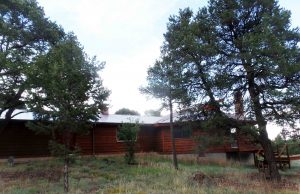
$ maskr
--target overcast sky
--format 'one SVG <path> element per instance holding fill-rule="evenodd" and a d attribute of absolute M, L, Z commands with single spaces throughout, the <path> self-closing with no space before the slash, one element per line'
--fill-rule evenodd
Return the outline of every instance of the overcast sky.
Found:
<path fill-rule="evenodd" d="M 99 61 L 105 61 L 106 65 L 101 74 L 105 86 L 112 91 L 109 101 L 110 105 L 110 113 L 114 113 L 117 110 L 124 107 L 135 110 L 142 114 L 149 109 L 159 109 L 160 103 L 153 99 L 148 99 L 140 93 L 138 88 L 142 85 L 145 85 L 148 67 L 154 64 L 155 60 L 159 58 L 160 52 L 160 47 L 163 41 L 163 35 L 166 31 L 166 24 L 170 15 L 177 14 L 179 9 L 189 7 L 195 11 L 199 8 L 207 4 L 207 0 L 38 0 L 39 4 L 43 7 L 46 15 L 50 20 L 55 21 L 67 31 L 73 31 L 77 36 L 80 42 L 84 47 L 86 53 L 91 56 L 96 55 Z M 300 4 L 298 0 L 282 0 L 278 3 L 292 12 L 292 20 L 293 26 L 300 26 Z"/>

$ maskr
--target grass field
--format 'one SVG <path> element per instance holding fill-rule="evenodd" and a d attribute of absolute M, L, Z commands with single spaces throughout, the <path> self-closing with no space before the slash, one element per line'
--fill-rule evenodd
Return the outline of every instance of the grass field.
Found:
<path fill-rule="evenodd" d="M 211 161 L 205 160 L 198 162 L 193 158 L 185 158 L 180 160 L 179 165 L 180 169 L 177 171 L 172 168 L 172 163 L 169 157 L 153 154 L 139 155 L 137 159 L 139 165 L 126 165 L 123 160 L 122 156 L 101 157 L 94 158 L 88 157 L 78 159 L 71 165 L 70 180 L 70 193 L 127 193 L 134 194 L 185 193 L 249 193 L 300 193 L 300 161 L 294 161 L 291 169 L 281 172 L 283 181 L 280 183 L 272 183 L 264 179 L 263 175 L 258 173 L 257 169 L 251 166 L 247 166 L 232 162 L 216 161 Z M 0 193 L 10 194 L 53 193 L 63 193 L 62 168 L 62 162 L 54 159 L 39 161 L 28 161 L 18 162 L 15 166 L 11 167 L 6 163 L 0 163 Z"/>

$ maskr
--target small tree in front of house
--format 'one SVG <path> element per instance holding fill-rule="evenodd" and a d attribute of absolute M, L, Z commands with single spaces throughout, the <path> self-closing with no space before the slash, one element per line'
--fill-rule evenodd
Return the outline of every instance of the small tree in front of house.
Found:
<path fill-rule="evenodd" d="M 189 100 L 186 95 L 186 89 L 181 83 L 185 78 L 182 72 L 182 67 L 175 63 L 171 63 L 171 58 L 167 54 L 162 47 L 161 59 L 156 61 L 155 65 L 148 69 L 147 85 L 139 89 L 142 93 L 161 100 L 163 107 L 169 110 L 170 116 L 170 133 L 172 145 L 173 164 L 175 169 L 178 169 L 178 166 L 176 150 L 176 146 L 174 134 L 174 110 L 178 104 L 186 104 Z"/>
<path fill-rule="evenodd" d="M 138 121 L 134 122 L 136 123 L 124 123 L 119 126 L 117 137 L 119 141 L 123 141 L 125 143 L 126 147 L 126 153 L 124 157 L 127 164 L 134 164 L 136 163 L 135 158 L 136 146 L 137 140 L 137 136 L 140 129 L 140 125 Z"/>
<path fill-rule="evenodd" d="M 79 43 L 73 34 L 68 34 L 65 38 L 54 47 L 46 54 L 38 59 L 36 64 L 28 74 L 28 80 L 32 88 L 28 93 L 28 106 L 29 110 L 35 113 L 35 121 L 28 124 L 29 127 L 39 133 L 52 134 L 53 139 L 49 144 L 51 152 L 56 156 L 62 157 L 64 161 L 64 190 L 68 193 L 69 187 L 68 177 L 70 160 L 76 151 L 74 139 L 74 135 L 78 134 L 87 133 L 91 126 L 91 122 L 98 120 L 98 116 L 101 110 L 107 108 L 105 102 L 110 92 L 102 86 L 102 81 L 97 72 L 103 68 L 103 64 L 96 61 L 95 58 L 89 59 L 83 51 Z"/>

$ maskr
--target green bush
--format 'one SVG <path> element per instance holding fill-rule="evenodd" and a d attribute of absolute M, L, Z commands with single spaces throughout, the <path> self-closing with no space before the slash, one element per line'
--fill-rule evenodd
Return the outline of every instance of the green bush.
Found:
<path fill-rule="evenodd" d="M 122 141 L 125 143 L 126 147 L 125 162 L 126 160 L 127 164 L 135 164 L 135 155 L 137 139 L 137 135 L 139 130 L 140 130 L 140 126 L 138 121 L 134 122 L 136 123 L 124 123 L 121 125 L 119 127 L 117 135 L 118 141 Z"/>

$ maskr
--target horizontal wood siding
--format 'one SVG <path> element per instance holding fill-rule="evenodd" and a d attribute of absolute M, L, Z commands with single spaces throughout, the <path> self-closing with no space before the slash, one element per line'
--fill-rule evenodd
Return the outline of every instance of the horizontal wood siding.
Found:
<path fill-rule="evenodd" d="M 208 147 L 206 152 L 211 153 L 235 152 L 239 151 L 242 152 L 251 152 L 255 150 L 257 150 L 257 146 L 249 140 L 249 138 L 240 135 L 238 138 L 238 148 L 233 148 L 232 149 L 231 144 L 228 140 L 228 138 L 224 137 L 224 141 L 219 144 L 211 146 Z M 197 145 L 202 143 L 195 140 L 195 136 L 199 136 L 208 135 L 206 134 L 200 130 L 193 130 L 193 134 L 191 138 L 175 138 L 176 148 L 176 150 L 178 154 L 190 153 L 196 153 L 197 151 Z M 157 144 L 160 147 L 156 150 L 159 152 L 168 154 L 172 152 L 172 147 L 171 136 L 170 131 L 168 127 L 164 126 L 161 130 L 158 137 L 157 136 L 158 141 L 162 141 Z"/>
<path fill-rule="evenodd" d="M 17 157 L 31 157 L 48 156 L 49 154 L 48 144 L 51 137 L 47 135 L 37 134 L 31 130 L 25 127 L 25 121 L 20 121 L 16 122 L 10 124 L 0 135 L 0 158 L 6 158 L 10 156 Z"/>
<path fill-rule="evenodd" d="M 95 133 L 94 131 L 95 139 L 95 152 L 96 154 L 105 153 L 120 153 L 124 152 L 125 148 L 124 143 L 122 142 L 117 142 L 116 135 L 117 126 L 99 126 L 99 125 L 95 127 Z"/>
<path fill-rule="evenodd" d="M 116 133 L 118 126 L 116 125 L 96 125 L 94 128 L 94 140 L 95 140 L 94 144 L 95 154 L 112 153 L 123 153 L 126 151 L 125 142 L 118 142 L 116 138 Z M 142 127 L 138 135 L 136 148 L 138 152 L 147 152 L 156 151 L 155 129 L 151 127 Z M 80 136 L 76 137 L 76 143 L 81 149 L 83 154 L 93 154 L 92 145 L 92 130 L 88 135 Z"/>
<path fill-rule="evenodd" d="M 89 155 L 93 154 L 92 145 L 92 130 L 90 130 L 88 134 L 82 135 L 76 135 L 75 143 L 80 149 L 80 153 L 81 153 L 85 155 Z"/>
<path fill-rule="evenodd" d="M 159 129 L 157 129 L 155 135 L 155 146 L 156 144 L 155 151 L 161 153 L 164 151 L 163 147 L 164 149 L 163 145 L 164 141 L 163 136 L 162 132 L 163 134 L 163 130 Z"/>
<path fill-rule="evenodd" d="M 137 148 L 139 152 L 151 152 L 156 151 L 157 147 L 156 134 L 157 133 L 155 128 L 151 127 L 142 127 L 140 132 L 139 133 L 138 140 L 138 144 Z"/>
<path fill-rule="evenodd" d="M 26 121 L 22 122 L 15 122 L 10 125 L 0 136 L 0 158 L 6 158 L 10 156 L 19 157 L 30 157 L 49 156 L 50 154 L 48 147 L 50 136 L 46 135 L 37 135 L 31 130 L 25 127 Z M 104 125 L 98 124 L 94 126 L 94 136 L 95 154 L 101 154 L 124 153 L 125 149 L 124 142 L 117 142 L 116 135 L 117 125 Z M 137 152 L 149 152 L 156 151 L 157 145 L 158 140 L 154 137 L 157 136 L 157 132 L 155 128 L 147 126 L 143 126 L 138 135 L 137 144 Z M 75 135 L 75 144 L 79 147 L 82 154 L 93 154 L 93 144 L 92 129 L 90 132 L 84 135 Z"/>
<path fill-rule="evenodd" d="M 192 138 L 175 138 L 176 151 L 178 154 L 195 153 L 196 143 Z M 165 128 L 163 130 L 162 128 L 160 135 L 161 135 L 160 140 L 161 138 L 162 142 L 161 144 L 158 144 L 162 147 L 157 151 L 164 153 L 172 153 L 172 146 L 170 130 Z"/>
<path fill-rule="evenodd" d="M 242 152 L 246 152 L 257 151 L 259 148 L 259 146 L 252 141 L 247 137 L 244 135 L 240 135 L 238 139 L 239 149 Z"/>
<path fill-rule="evenodd" d="M 48 143 L 50 139 L 49 135 L 36 134 L 25 126 L 27 121 L 14 121 L 8 128 L 7 130 L 4 130 L 0 136 L 0 158 L 6 158 L 10 156 L 19 157 L 48 156 L 50 155 L 48 147 Z M 75 144 L 80 147 L 82 154 L 93 154 L 93 138 L 94 140 L 94 154 L 104 154 L 123 153 L 126 149 L 124 142 L 117 142 L 116 135 L 118 125 L 106 124 L 95 124 L 90 132 L 84 135 L 77 135 L 75 138 Z M 164 126 L 156 127 L 143 125 L 140 131 L 137 140 L 137 152 L 147 152 L 172 153 L 172 147 L 170 131 L 168 126 Z M 232 152 L 236 151 L 247 152 L 257 150 L 257 148 L 247 137 L 239 135 L 238 142 L 239 148 L 237 149 L 231 148 L 230 143 L 226 142 L 221 145 L 211 146 L 207 152 Z M 194 130 L 192 138 L 176 138 L 176 149 L 178 154 L 195 153 L 198 143 L 202 143 L 195 141 L 193 137 L 201 135 L 207 135 L 199 130 Z M 94 139 L 92 135 L 94 129 Z"/>

